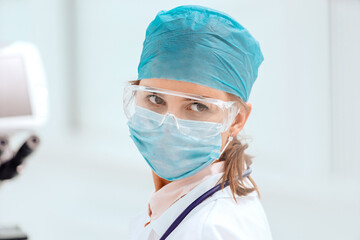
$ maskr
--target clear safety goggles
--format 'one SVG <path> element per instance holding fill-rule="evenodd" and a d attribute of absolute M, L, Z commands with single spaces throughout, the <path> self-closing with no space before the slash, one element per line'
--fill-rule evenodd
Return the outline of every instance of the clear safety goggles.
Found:
<path fill-rule="evenodd" d="M 124 90 L 124 96 L 123 101 L 125 113 L 130 123 L 140 125 L 142 129 L 153 129 L 159 127 L 165 123 L 173 123 L 183 134 L 198 137 L 210 137 L 225 131 L 230 127 L 236 116 L 240 111 L 240 105 L 233 101 L 223 101 L 218 99 L 208 98 L 197 95 L 190 94 L 167 90 L 137 85 L 127 85 Z M 173 121 L 169 121 L 169 117 L 173 119 Z"/>

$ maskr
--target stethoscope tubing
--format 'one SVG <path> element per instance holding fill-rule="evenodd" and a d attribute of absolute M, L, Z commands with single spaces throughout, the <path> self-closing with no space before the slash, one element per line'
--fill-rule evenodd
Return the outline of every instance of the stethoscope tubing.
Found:
<path fill-rule="evenodd" d="M 217 185 L 210 189 L 195 200 L 179 215 L 169 227 L 160 239 L 161 240 L 165 240 L 176 228 L 191 211 L 205 200 L 211 196 L 218 191 L 222 189 L 222 185 L 221 183 Z M 252 172 L 251 168 L 247 168 L 242 174 L 242 178 L 248 177 L 251 173 Z M 229 186 L 229 180 L 226 180 L 224 184 L 224 188 L 228 186 Z"/>

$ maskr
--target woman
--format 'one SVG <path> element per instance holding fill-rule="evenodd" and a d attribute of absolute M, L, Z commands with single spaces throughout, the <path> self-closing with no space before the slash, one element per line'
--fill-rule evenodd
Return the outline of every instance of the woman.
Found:
<path fill-rule="evenodd" d="M 271 239 L 271 233 L 260 201 L 256 185 L 250 176 L 251 159 L 243 152 L 248 146 L 242 144 L 236 137 L 248 119 L 252 106 L 247 101 L 263 57 L 258 43 L 247 30 L 229 16 L 221 12 L 201 6 L 181 6 L 171 10 L 159 12 L 147 29 L 138 71 L 139 77 L 125 88 L 124 97 L 124 109 L 127 116 L 130 135 L 142 155 L 153 171 L 155 190 L 150 199 L 147 213 L 140 215 L 134 220 L 130 234 L 132 239 L 248 239 Z"/>

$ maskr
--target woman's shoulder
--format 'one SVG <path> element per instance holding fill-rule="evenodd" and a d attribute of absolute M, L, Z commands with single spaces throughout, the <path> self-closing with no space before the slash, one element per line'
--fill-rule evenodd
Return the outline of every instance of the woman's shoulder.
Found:
<path fill-rule="evenodd" d="M 246 196 L 237 196 L 235 201 L 230 191 L 226 189 L 215 194 L 209 201 L 201 212 L 207 216 L 203 218 L 202 235 L 202 239 L 245 239 L 250 240 L 254 239 L 258 240 L 261 239 L 268 240 L 272 239 L 268 222 L 264 210 L 256 192 L 252 192 Z"/>

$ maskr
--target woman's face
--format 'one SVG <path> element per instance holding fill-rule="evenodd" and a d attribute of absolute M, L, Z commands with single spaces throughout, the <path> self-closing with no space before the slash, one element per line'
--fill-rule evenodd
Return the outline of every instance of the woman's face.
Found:
<path fill-rule="evenodd" d="M 139 85 L 149 87 L 159 88 L 169 90 L 191 94 L 199 95 L 204 97 L 218 99 L 224 101 L 232 101 L 230 94 L 223 91 L 205 86 L 198 84 L 182 81 L 171 80 L 165 79 L 144 79 L 140 81 Z M 250 111 L 248 112 L 242 110 L 235 119 L 233 124 L 227 131 L 222 133 L 222 149 L 223 149 L 230 135 L 236 136 L 243 127 L 251 111 L 251 103 L 245 103 L 249 106 Z M 167 102 L 170 108 L 176 111 L 176 107 L 182 104 L 175 100 L 168 99 Z"/>

